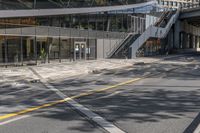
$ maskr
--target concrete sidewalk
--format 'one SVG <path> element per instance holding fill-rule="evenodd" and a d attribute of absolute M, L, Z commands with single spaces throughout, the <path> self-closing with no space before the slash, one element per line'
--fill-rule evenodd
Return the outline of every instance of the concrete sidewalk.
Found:
<path fill-rule="evenodd" d="M 0 73 L 0 83 L 5 81 L 7 82 L 12 81 L 10 82 L 16 81 L 20 81 L 25 82 L 38 79 L 29 69 L 29 67 L 33 68 L 36 71 L 44 78 L 49 80 L 53 80 L 67 78 L 74 76 L 77 76 L 81 74 L 86 74 L 94 71 L 98 71 L 104 69 L 114 69 L 132 66 L 136 63 L 140 62 L 149 63 L 156 62 L 164 59 L 167 57 L 157 57 L 153 58 L 141 57 L 143 58 L 129 59 L 109 59 L 93 60 L 85 61 L 73 62 L 53 63 L 47 64 L 43 64 L 36 66 L 11 67 L 7 68 L 1 68 Z M 173 58 L 173 56 L 168 56 L 169 59 L 169 57 Z"/>

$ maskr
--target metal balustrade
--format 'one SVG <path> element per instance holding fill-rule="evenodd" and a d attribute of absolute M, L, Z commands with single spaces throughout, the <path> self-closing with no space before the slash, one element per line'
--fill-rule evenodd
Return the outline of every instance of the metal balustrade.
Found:
<path fill-rule="evenodd" d="M 183 10 L 188 9 L 199 8 L 200 7 L 200 3 L 196 3 L 198 4 L 189 4 L 184 6 L 183 4 L 180 8 Z"/>

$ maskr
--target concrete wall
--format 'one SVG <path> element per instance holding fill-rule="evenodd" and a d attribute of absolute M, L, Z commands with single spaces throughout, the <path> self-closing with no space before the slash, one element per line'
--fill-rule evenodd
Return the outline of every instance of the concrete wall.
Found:
<path fill-rule="evenodd" d="M 108 54 L 113 50 L 114 50 L 114 49 L 117 44 L 115 43 L 122 41 L 119 39 L 97 39 L 97 59 L 106 58 L 107 58 Z"/>

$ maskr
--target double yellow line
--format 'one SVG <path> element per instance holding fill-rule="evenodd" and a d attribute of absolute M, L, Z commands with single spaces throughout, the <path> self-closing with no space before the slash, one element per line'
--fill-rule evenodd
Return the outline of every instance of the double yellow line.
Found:
<path fill-rule="evenodd" d="M 88 96 L 93 94 L 102 92 L 108 90 L 113 89 L 117 87 L 125 85 L 138 81 L 142 79 L 145 79 L 143 78 L 134 78 L 136 79 L 132 79 L 118 84 L 114 85 L 104 88 L 96 90 L 94 90 L 83 93 L 70 97 L 66 98 L 62 100 L 59 100 L 49 103 L 34 107 L 31 107 L 21 111 L 13 113 L 7 114 L 0 116 L 0 121 L 2 121 L 6 119 L 14 117 L 25 114 L 35 111 L 40 109 L 49 107 L 53 106 L 57 104 L 63 103 L 69 101 L 73 99 L 76 99 L 81 97 Z"/>

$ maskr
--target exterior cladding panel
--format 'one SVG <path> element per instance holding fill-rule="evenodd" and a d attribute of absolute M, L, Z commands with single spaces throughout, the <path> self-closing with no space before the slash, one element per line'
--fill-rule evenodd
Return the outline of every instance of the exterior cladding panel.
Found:
<path fill-rule="evenodd" d="M 153 0 L 104 0 L 100 1 L 92 0 L 88 1 L 84 0 L 75 1 L 77 0 L 68 1 L 70 0 L 62 0 L 62 2 L 60 2 L 57 0 L 46 1 L 40 0 L 14 0 L 16 1 L 11 0 L 7 0 L 5 1 L 1 0 L 0 3 L 0 8 L 1 10 L 18 9 L 34 9 L 32 8 L 38 9 L 42 9 L 59 8 L 71 8 L 84 7 L 88 7 L 105 6 L 110 6 L 121 5 L 134 4 L 147 2 L 151 1 L 155 1 Z"/>

